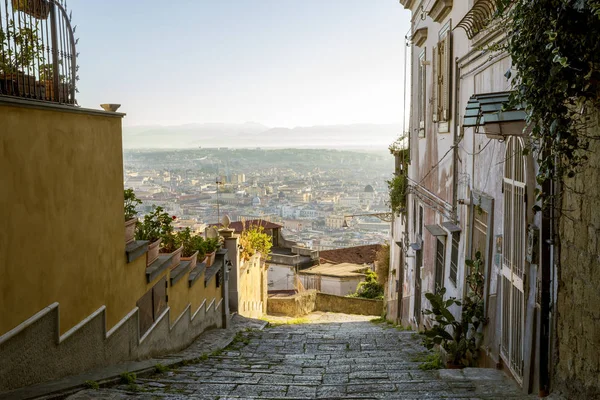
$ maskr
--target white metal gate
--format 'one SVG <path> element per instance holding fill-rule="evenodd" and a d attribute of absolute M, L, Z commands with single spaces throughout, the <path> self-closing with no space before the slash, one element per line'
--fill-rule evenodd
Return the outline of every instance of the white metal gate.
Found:
<path fill-rule="evenodd" d="M 504 229 L 503 260 L 501 274 L 502 311 L 501 326 L 501 355 L 517 380 L 522 383 L 524 354 L 523 347 L 524 319 L 525 315 L 523 277 L 526 248 L 526 200 L 525 177 L 525 159 L 522 154 L 523 144 L 520 138 L 511 137 L 507 142 L 503 183 L 504 193 Z"/>

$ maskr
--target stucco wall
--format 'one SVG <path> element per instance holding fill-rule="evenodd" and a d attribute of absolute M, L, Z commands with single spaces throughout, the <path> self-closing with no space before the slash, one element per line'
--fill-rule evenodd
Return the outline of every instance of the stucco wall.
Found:
<path fill-rule="evenodd" d="M 189 306 L 172 326 L 169 322 L 169 308 L 164 312 L 141 340 L 138 335 L 138 312 L 136 307 L 111 332 L 105 329 L 106 308 L 102 307 L 91 315 L 74 330 L 62 336 L 58 332 L 59 305 L 55 303 L 41 311 L 9 336 L 0 336 L 0 398 L 13 398 L 6 391 L 78 373 L 90 369 L 134 359 L 142 359 L 165 354 L 185 348 L 203 331 L 209 327 L 222 327 L 222 303 L 217 302 L 209 309 L 205 301 L 194 316 Z"/>
<path fill-rule="evenodd" d="M 260 318 L 263 314 L 263 305 L 267 298 L 263 296 L 263 285 L 264 287 L 263 276 L 268 273 L 261 264 L 261 260 L 260 255 L 255 255 L 249 260 L 242 263 L 238 282 L 239 286 L 239 303 L 238 312 L 240 315 L 252 318 Z"/>
<path fill-rule="evenodd" d="M 0 333 L 5 333 L 55 301 L 61 303 L 60 332 L 64 333 L 103 305 L 110 304 L 106 319 L 113 324 L 133 308 L 131 302 L 125 302 L 115 293 L 114 288 L 124 267 L 123 182 L 121 119 L 117 114 L 105 113 L 67 112 L 56 109 L 40 109 L 12 106 L 0 103 L 0 218 L 2 225 L 0 236 Z"/>
<path fill-rule="evenodd" d="M 555 371 L 556 386 L 569 394 L 569 398 L 600 398 L 600 310 L 599 306 L 600 265 L 600 142 L 592 140 L 588 154 L 590 161 L 588 167 L 574 179 L 566 180 L 562 208 L 564 215 L 560 220 L 560 258 L 558 294 L 558 325 L 557 330 L 558 352 L 558 361 Z M 597 126 L 592 134 L 596 136 L 600 134 L 600 130 Z"/>

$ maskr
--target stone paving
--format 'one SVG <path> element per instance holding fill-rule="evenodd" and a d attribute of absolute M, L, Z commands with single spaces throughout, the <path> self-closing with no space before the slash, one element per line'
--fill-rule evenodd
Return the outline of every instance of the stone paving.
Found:
<path fill-rule="evenodd" d="M 326 313 L 316 318 L 308 318 L 309 323 L 294 325 L 281 325 L 261 330 L 249 330 L 239 334 L 229 347 L 200 358 L 197 363 L 190 364 L 143 379 L 137 379 L 135 383 L 96 390 L 85 390 L 69 397 L 70 400 L 98 399 L 250 399 L 254 398 L 275 399 L 423 399 L 522 399 L 535 397 L 522 395 L 516 384 L 500 371 L 489 369 L 440 370 L 426 371 L 419 369 L 420 362 L 415 360 L 426 351 L 420 344 L 420 340 L 412 331 L 401 331 L 384 324 L 375 324 L 360 316 L 334 315 Z"/>

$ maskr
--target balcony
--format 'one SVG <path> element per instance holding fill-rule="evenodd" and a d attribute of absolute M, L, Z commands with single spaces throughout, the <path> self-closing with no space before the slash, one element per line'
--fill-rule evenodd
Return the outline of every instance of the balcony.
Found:
<path fill-rule="evenodd" d="M 65 0 L 11 0 L 0 2 L 0 97 L 7 96 L 47 102 L 75 105 L 76 81 L 78 80 L 76 42 L 70 16 L 67 10 Z"/>

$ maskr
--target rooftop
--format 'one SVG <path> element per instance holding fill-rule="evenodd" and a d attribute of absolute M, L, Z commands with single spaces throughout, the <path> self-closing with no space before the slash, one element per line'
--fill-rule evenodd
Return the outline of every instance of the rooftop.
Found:
<path fill-rule="evenodd" d="M 376 245 L 368 245 L 351 247 L 331 250 L 325 250 L 320 252 L 321 262 L 338 264 L 343 263 L 366 264 L 374 263 L 377 251 L 383 246 L 378 244 Z"/>
<path fill-rule="evenodd" d="M 334 264 L 326 263 L 303 270 L 298 273 L 302 274 L 319 275 L 338 277 L 356 277 L 363 276 L 365 275 L 361 272 L 368 268 L 363 265 L 348 263 Z"/>

